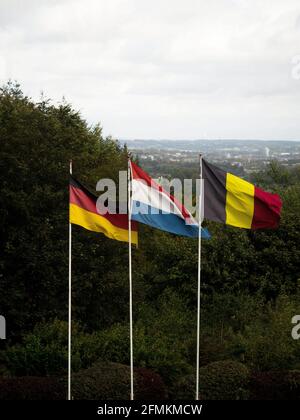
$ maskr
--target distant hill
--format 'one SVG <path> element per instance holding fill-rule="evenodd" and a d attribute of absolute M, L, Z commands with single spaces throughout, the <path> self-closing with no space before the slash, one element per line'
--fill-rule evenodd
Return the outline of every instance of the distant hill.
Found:
<path fill-rule="evenodd" d="M 294 141 L 278 140 L 274 141 L 266 140 L 241 140 L 235 139 L 221 140 L 213 139 L 209 140 L 205 139 L 191 140 L 160 140 L 146 139 L 148 140 L 132 139 L 129 140 L 119 139 L 122 144 L 126 143 L 129 149 L 153 149 L 176 150 L 209 152 L 217 147 L 218 149 L 222 149 L 238 147 L 241 150 L 245 150 L 254 148 L 259 149 L 264 149 L 267 147 L 274 149 L 291 149 L 300 147 L 300 141 Z"/>

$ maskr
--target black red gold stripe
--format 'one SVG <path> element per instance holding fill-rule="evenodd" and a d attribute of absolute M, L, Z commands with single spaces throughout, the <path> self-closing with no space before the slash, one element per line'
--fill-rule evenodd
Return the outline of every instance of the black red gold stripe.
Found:
<path fill-rule="evenodd" d="M 106 236 L 112 239 L 128 242 L 129 238 L 128 223 L 128 214 L 111 214 L 107 211 L 103 214 L 99 214 L 97 210 L 97 196 L 92 193 L 79 182 L 72 177 L 70 177 L 70 223 L 79 225 L 89 230 L 102 233 Z M 132 221 L 131 226 L 131 238 L 133 244 L 138 244 L 137 223 Z"/>

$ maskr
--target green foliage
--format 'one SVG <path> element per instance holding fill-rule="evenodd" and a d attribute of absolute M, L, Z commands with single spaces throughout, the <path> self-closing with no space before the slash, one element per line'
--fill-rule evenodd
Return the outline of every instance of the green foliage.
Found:
<path fill-rule="evenodd" d="M 12 375 L 27 375 L 34 376 L 53 375 L 67 370 L 67 349 L 68 327 L 66 322 L 56 320 L 50 324 L 39 324 L 34 328 L 33 332 L 25 335 L 22 345 L 18 344 L 7 349 L 5 356 L 6 364 Z M 73 324 L 73 333 L 76 338 L 74 345 L 72 362 L 74 370 L 78 370 L 81 367 L 82 361 L 80 357 L 80 349 L 84 348 L 84 337 L 82 332 L 77 326 Z"/>
<path fill-rule="evenodd" d="M 215 362 L 200 368 L 199 376 L 200 376 L 199 392 L 202 399 L 209 400 L 232 400 L 247 399 L 248 393 L 249 372 L 246 366 L 240 363 L 228 360 L 229 361 L 223 361 Z"/>
<path fill-rule="evenodd" d="M 243 332 L 238 333 L 234 338 L 235 344 L 243 348 L 244 352 L 244 359 L 248 366 L 256 370 L 264 371 L 278 369 L 291 369 L 299 367 L 300 348 L 296 340 L 291 340 L 291 319 L 296 314 L 299 309 L 299 295 L 294 300 L 287 296 L 281 295 L 274 305 L 270 303 L 266 305 L 260 317 L 251 318 L 245 327 Z"/>
<path fill-rule="evenodd" d="M 140 306 L 139 317 L 135 325 L 134 335 L 135 365 L 142 367 L 150 367 L 161 374 L 168 383 L 172 382 L 182 374 L 189 372 L 190 368 L 188 360 L 189 349 L 194 346 L 194 319 L 178 297 L 167 292 L 157 301 L 157 308 L 147 305 Z M 8 348 L 5 354 L 6 364 L 12 375 L 57 375 L 67 370 L 67 323 L 56 320 L 52 323 L 37 325 L 31 333 L 25 335 L 22 343 Z M 108 329 L 89 334 L 85 332 L 78 325 L 72 324 L 72 369 L 76 371 L 88 367 L 98 359 L 102 360 L 129 364 L 129 331 L 128 324 L 116 324 Z"/>
<path fill-rule="evenodd" d="M 106 363 L 100 362 L 95 364 L 89 369 L 81 371 L 74 375 L 72 395 L 74 399 L 109 400 L 129 399 L 130 393 L 130 368 L 124 365 L 115 363 Z M 158 375 L 148 370 L 142 370 L 136 369 L 134 373 L 134 380 L 136 385 L 141 385 L 136 387 L 135 399 L 148 399 L 150 395 L 153 399 L 162 399 L 166 397 L 166 388 Z"/>
<path fill-rule="evenodd" d="M 72 375 L 72 399 L 95 400 L 122 400 L 129 399 L 130 391 L 130 368 L 121 364 L 111 363 L 105 363 L 98 362 L 88 369 L 79 372 Z M 66 376 L 62 377 L 45 377 L 25 376 L 27 377 L 9 378 L 0 378 L 0 400 L 65 400 L 67 392 L 67 383 Z M 135 399 L 147 400 L 148 399 L 163 399 L 167 396 L 165 386 L 159 375 L 147 369 L 134 369 L 134 379 L 136 387 Z"/>
<path fill-rule="evenodd" d="M 17 338 L 27 330 L 31 330 L 36 323 L 55 318 L 67 319 L 67 296 L 68 226 L 68 192 L 69 160 L 73 159 L 74 175 L 84 182 L 95 187 L 97 181 L 102 177 L 117 179 L 119 170 L 126 168 L 127 151 L 111 138 L 103 138 L 100 126 L 90 127 L 72 107 L 64 102 L 55 107 L 50 100 L 42 99 L 38 104 L 22 94 L 19 86 L 11 83 L 0 89 L 0 130 L 1 148 L 0 171 L 0 213 L 2 245 L 0 255 L 0 272 L 1 282 L 0 305 L 10 327 L 10 338 Z M 119 308 L 123 308 L 126 298 L 122 299 L 125 278 L 119 269 L 127 249 L 123 244 L 116 244 L 100 235 L 74 227 L 73 249 L 74 265 L 73 279 L 75 292 L 73 296 L 74 310 L 73 317 L 92 327 L 99 323 L 114 323 L 114 312 L 119 318 L 113 298 L 121 299 Z"/>
<path fill-rule="evenodd" d="M 159 373 L 167 384 L 171 383 L 183 374 L 189 372 L 191 368 L 188 360 L 190 348 L 194 342 L 194 322 L 193 315 L 176 295 L 166 292 L 158 299 L 156 304 L 141 305 L 137 320 L 134 325 L 134 358 L 136 366 L 145 367 L 149 367 Z M 99 359 L 129 364 L 129 331 L 128 324 L 116 324 L 110 328 L 93 334 L 94 339 L 97 344 L 97 349 L 92 349 Z"/>
<path fill-rule="evenodd" d="M 249 393 L 249 386 L 250 372 L 244 364 L 229 360 L 213 362 L 212 363 L 202 366 L 199 373 L 199 388 L 200 398 L 204 400 L 233 400 L 248 399 Z M 196 380 L 195 373 L 181 377 L 172 388 L 171 398 L 176 399 L 187 399 L 191 400 L 195 398 L 195 392 Z"/>

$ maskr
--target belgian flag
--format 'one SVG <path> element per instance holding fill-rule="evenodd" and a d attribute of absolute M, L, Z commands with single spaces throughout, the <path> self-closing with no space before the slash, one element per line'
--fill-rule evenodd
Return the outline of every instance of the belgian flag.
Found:
<path fill-rule="evenodd" d="M 127 242 L 129 241 L 128 218 L 128 214 L 111 214 L 107 212 L 104 214 L 98 214 L 96 203 L 98 197 L 91 192 L 72 176 L 70 174 L 70 183 L 69 187 L 70 201 L 70 223 L 79 225 L 91 231 L 102 233 L 109 238 L 121 241 Z M 131 221 L 131 239 L 132 243 L 137 245 L 138 241 L 137 222 Z"/>
<path fill-rule="evenodd" d="M 280 197 L 276 194 L 268 193 L 248 182 L 228 172 L 226 172 L 202 159 L 202 174 L 204 181 L 204 217 L 211 220 L 242 228 L 250 229 L 273 228 L 278 227 L 282 204 Z"/>

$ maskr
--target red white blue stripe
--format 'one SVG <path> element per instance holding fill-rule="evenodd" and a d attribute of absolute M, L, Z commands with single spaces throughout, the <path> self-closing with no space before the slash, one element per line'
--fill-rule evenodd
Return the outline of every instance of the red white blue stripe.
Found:
<path fill-rule="evenodd" d="M 157 183 L 146 173 L 134 163 L 130 161 L 132 184 L 131 183 L 132 195 L 132 202 L 131 219 L 174 234 L 197 238 L 199 235 L 199 226 L 190 213 L 176 198 L 163 189 L 163 187 Z M 208 239 L 210 235 L 206 228 L 201 228 L 201 237 Z"/>

